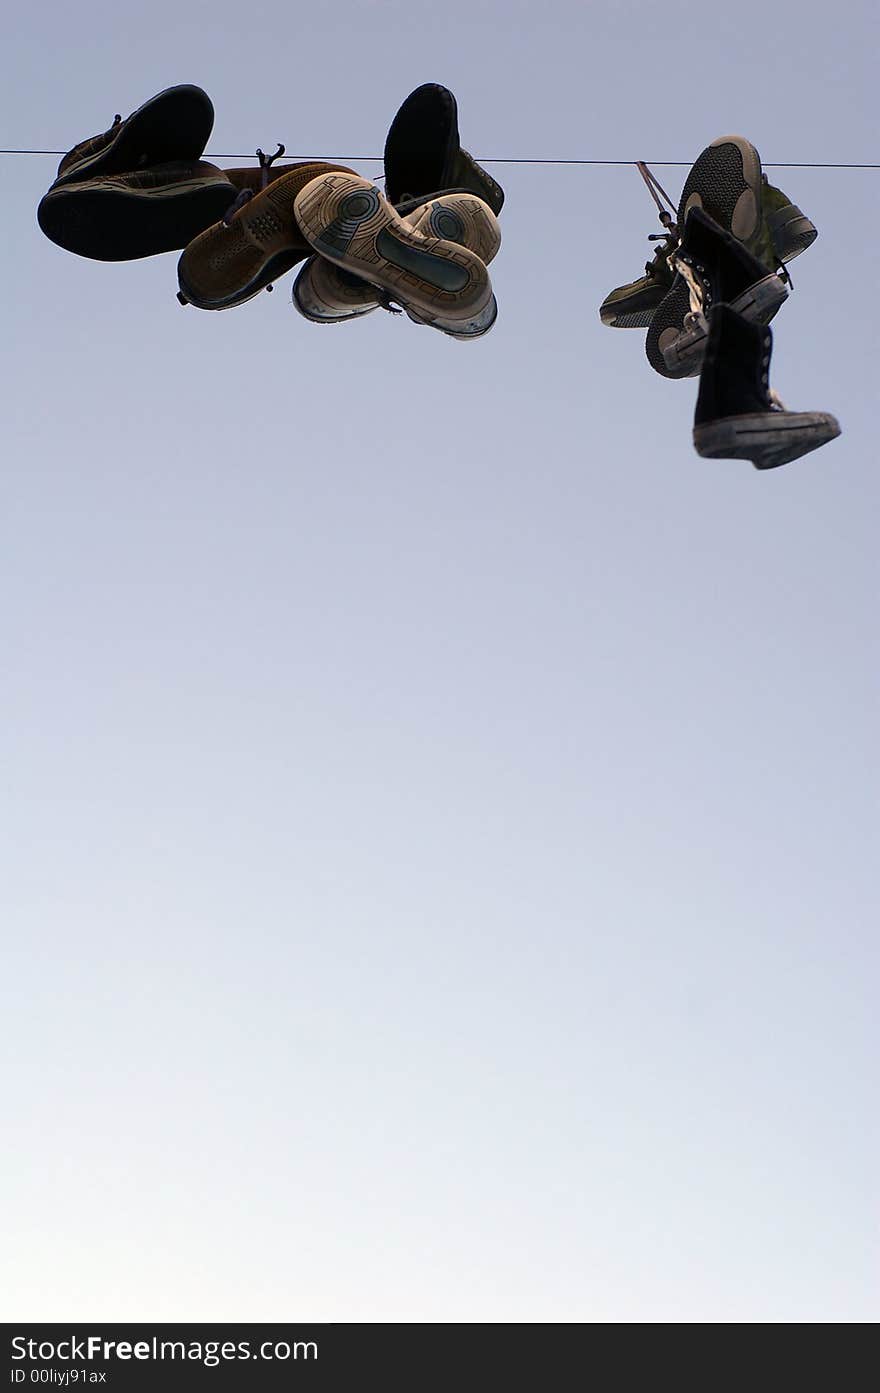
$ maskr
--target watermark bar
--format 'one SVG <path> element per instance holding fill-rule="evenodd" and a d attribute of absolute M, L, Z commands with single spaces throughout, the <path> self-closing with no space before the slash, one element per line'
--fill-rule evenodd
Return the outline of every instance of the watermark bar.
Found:
<path fill-rule="evenodd" d="M 0 1393 L 7 1390 L 105 1390 L 109 1393 L 162 1393 L 239 1390 L 329 1390 L 352 1393 L 361 1388 L 420 1390 L 440 1380 L 455 1390 L 500 1388 L 509 1378 L 539 1388 L 564 1388 L 564 1372 L 583 1359 L 583 1329 L 573 1325 L 299 1324 L 121 1324 L 96 1322 L 89 1324 L 4 1324 L 1 1328 L 5 1360 L 0 1363 Z"/>

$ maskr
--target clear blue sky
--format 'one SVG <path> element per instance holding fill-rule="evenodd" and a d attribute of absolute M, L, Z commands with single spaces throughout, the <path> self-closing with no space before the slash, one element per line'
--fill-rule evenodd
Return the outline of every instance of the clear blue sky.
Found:
<path fill-rule="evenodd" d="M 639 333 L 609 332 L 596 313 L 606 291 L 640 273 L 656 214 L 634 169 L 502 167 L 504 246 L 493 268 L 501 319 L 486 341 L 464 346 L 384 313 L 334 329 L 307 325 L 289 305 L 290 278 L 242 309 L 211 315 L 176 304 L 175 256 L 109 267 L 65 255 L 38 234 L 34 213 L 55 161 L 3 158 L 6 260 L 0 598 L 4 1103 L 2 1308 L 5 1319 L 844 1321 L 876 1320 L 876 695 L 876 171 L 771 170 L 821 233 L 793 270 L 796 289 L 777 320 L 772 382 L 790 406 L 837 413 L 842 439 L 775 474 L 697 458 L 689 444 L 695 387 L 652 374 Z M 773 161 L 876 161 L 876 10 L 863 0 L 828 15 L 801 3 L 682 4 L 358 3 L 236 6 L 156 1 L 148 13 L 89 1 L 19 13 L 0 95 L 2 146 L 66 148 L 173 82 L 201 83 L 218 110 L 210 150 L 373 155 L 408 90 L 433 79 L 458 93 L 463 143 L 478 155 L 690 160 L 717 134 L 742 131 Z M 656 167 L 673 197 L 687 171 Z"/>

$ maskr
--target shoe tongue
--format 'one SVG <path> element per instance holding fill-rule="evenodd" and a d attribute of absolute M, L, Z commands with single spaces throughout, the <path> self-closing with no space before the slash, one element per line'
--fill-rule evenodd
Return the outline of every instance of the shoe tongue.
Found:
<path fill-rule="evenodd" d="M 405 197 L 420 197 L 450 186 L 450 178 L 459 147 L 456 101 L 452 93 L 438 84 L 429 83 L 418 88 L 405 99 L 391 125 L 385 145 L 384 157 L 387 198 L 395 205 Z"/>

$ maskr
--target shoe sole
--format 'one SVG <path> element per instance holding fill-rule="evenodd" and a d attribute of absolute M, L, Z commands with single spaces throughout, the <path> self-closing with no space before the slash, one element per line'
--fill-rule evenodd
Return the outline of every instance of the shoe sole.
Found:
<path fill-rule="evenodd" d="M 225 213 L 235 197 L 235 189 L 225 181 L 206 182 L 201 180 L 189 184 L 176 182 L 165 188 L 141 190 L 84 185 L 72 185 L 50 191 L 41 201 L 37 213 L 38 225 L 50 240 L 67 251 L 94 260 L 112 262 L 134 260 L 183 248 Z"/>
<path fill-rule="evenodd" d="M 420 215 L 406 219 L 408 225 L 421 235 L 452 242 L 471 251 L 487 266 L 494 260 L 501 246 L 501 233 L 497 219 L 487 204 L 476 196 L 451 193 L 428 201 Z"/>
<path fill-rule="evenodd" d="M 683 230 L 688 210 L 698 205 L 725 230 L 744 242 L 756 232 L 762 216 L 761 198 L 762 184 L 761 162 L 755 147 L 741 136 L 721 137 L 704 150 L 694 163 L 683 188 L 678 210 L 678 227 Z M 671 370 L 666 364 L 664 349 L 671 352 L 676 336 L 684 331 L 685 318 L 690 311 L 690 298 L 686 282 L 678 274 L 672 287 L 653 315 L 646 341 L 646 354 L 651 365 L 660 375 L 671 378 L 694 376 L 700 371 L 700 361 L 693 361 L 685 369 Z"/>
<path fill-rule="evenodd" d="M 613 306 L 607 308 L 604 304 L 600 308 L 600 318 L 603 325 L 610 327 L 640 329 L 646 329 L 650 326 L 657 308 L 617 312 Z"/>
<path fill-rule="evenodd" d="M 407 316 L 415 323 L 428 325 L 461 342 L 474 341 L 485 336 L 496 324 L 498 316 L 498 306 L 494 293 L 486 307 L 477 315 L 468 320 L 453 325 L 447 322 L 436 320 L 426 320 L 422 318 L 410 308 L 406 309 Z"/>
<path fill-rule="evenodd" d="M 818 236 L 818 230 L 808 217 L 795 205 L 789 205 L 767 216 L 767 221 L 779 259 L 787 263 L 794 259 L 813 244 Z"/>
<path fill-rule="evenodd" d="M 179 300 L 205 310 L 219 310 L 237 307 L 251 299 L 308 256 L 310 251 L 296 221 L 294 206 L 297 194 L 329 167 L 323 161 L 299 166 L 271 183 L 233 215 L 228 225 L 218 220 L 187 246 L 178 263 Z"/>
<path fill-rule="evenodd" d="M 656 372 L 665 377 L 675 379 L 697 375 L 701 369 L 698 361 L 691 361 L 677 367 L 667 365 L 667 354 L 671 354 L 677 341 L 685 331 L 685 322 L 690 310 L 689 288 L 683 277 L 677 273 L 671 289 L 658 306 L 649 324 L 645 349 L 648 360 Z"/>
<path fill-rule="evenodd" d="M 678 210 L 678 227 L 683 230 L 687 213 L 692 206 L 700 206 L 719 224 L 744 241 L 756 231 L 761 217 L 762 176 L 760 158 L 754 146 L 741 136 L 720 137 L 703 151 L 692 168 L 683 189 Z M 657 333 L 646 342 L 646 352 L 652 366 L 662 376 L 677 377 L 694 375 L 691 367 L 686 371 L 668 371 L 661 348 L 655 341 L 659 334 L 674 326 L 681 301 L 679 296 L 672 307 L 667 305 L 657 324 Z M 652 328 L 661 308 L 660 304 L 653 310 L 611 316 L 602 305 L 600 310 L 601 321 L 609 327 L 634 328 Z M 795 208 L 806 226 L 786 228 L 784 234 L 786 246 L 790 237 L 799 249 L 779 258 L 789 259 L 806 248 L 817 235 L 815 227 Z M 685 292 L 684 310 L 678 323 L 683 326 L 684 316 L 689 310 L 689 298 Z M 677 288 L 674 283 L 667 295 L 672 295 Z M 774 226 L 768 217 L 768 228 Z"/>
<path fill-rule="evenodd" d="M 379 303 L 375 296 L 375 288 L 363 282 L 363 301 L 347 311 L 332 311 L 328 309 L 319 312 L 313 300 L 310 304 L 306 298 L 307 288 L 311 286 L 314 264 L 320 259 L 313 256 L 308 259 L 296 278 L 292 290 L 292 299 L 295 307 L 302 316 L 311 322 L 322 325 L 346 322 L 364 317 L 379 308 Z"/>
<path fill-rule="evenodd" d="M 214 121 L 214 108 L 206 93 L 197 87 L 185 84 L 167 89 L 146 102 L 121 124 L 119 133 L 107 147 L 59 176 L 56 187 L 106 174 L 131 172 L 144 164 L 154 165 L 200 159 L 209 139 Z"/>
<path fill-rule="evenodd" d="M 693 442 L 697 453 L 703 458 L 748 459 L 759 470 L 775 468 L 790 462 L 822 446 L 840 435 L 840 425 L 833 416 L 822 412 L 804 413 L 768 412 L 743 415 L 693 427 Z"/>
<path fill-rule="evenodd" d="M 493 294 L 485 264 L 473 253 L 455 243 L 415 233 L 369 181 L 355 176 L 328 174 L 314 180 L 296 197 L 295 212 L 298 224 L 312 248 L 346 270 L 391 293 L 406 308 L 411 307 L 428 323 L 438 320 L 451 324 L 471 320 L 485 309 Z"/>
<path fill-rule="evenodd" d="M 705 315 L 701 313 L 689 327 L 665 340 L 662 330 L 657 337 L 667 372 L 675 378 L 698 375 L 701 370 L 705 354 L 708 335 L 708 326 Z M 765 325 L 771 321 L 788 295 L 787 287 L 780 277 L 774 274 L 752 284 L 739 296 L 730 301 L 730 307 L 751 323 Z"/>
<path fill-rule="evenodd" d="M 457 193 L 444 195 L 418 206 L 404 219 L 412 229 L 422 235 L 454 242 L 473 251 L 486 266 L 494 259 L 501 245 L 501 235 L 497 219 L 485 203 L 473 195 Z M 329 271 L 332 277 L 343 276 L 340 268 L 323 257 L 312 258 L 305 264 L 294 285 L 292 297 L 296 308 L 304 317 L 315 323 L 340 323 L 363 317 L 379 307 L 374 286 L 358 277 L 356 293 L 361 299 L 353 298 L 348 310 L 320 308 L 312 288 L 316 266 L 325 276 Z M 454 336 L 465 339 L 480 337 L 489 331 L 497 318 L 497 303 L 493 294 L 490 310 L 483 311 L 478 320 L 457 326 Z M 336 299 L 345 299 L 337 285 Z M 415 322 L 425 322 L 410 313 Z"/>
<path fill-rule="evenodd" d="M 683 188 L 678 211 L 678 227 L 683 230 L 688 210 L 694 206 L 699 206 L 720 225 L 745 243 L 754 235 L 762 218 L 762 181 L 760 157 L 754 146 L 742 136 L 721 137 L 705 149 L 695 162 Z"/>

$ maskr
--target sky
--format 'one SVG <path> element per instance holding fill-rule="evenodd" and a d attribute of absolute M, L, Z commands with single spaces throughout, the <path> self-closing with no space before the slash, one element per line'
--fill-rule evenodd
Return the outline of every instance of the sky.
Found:
<path fill-rule="evenodd" d="M 148 12 L 89 0 L 19 13 L 0 91 L 2 147 L 64 150 L 177 81 L 203 85 L 217 108 L 209 152 L 377 156 L 397 105 L 420 82 L 441 81 L 458 95 L 462 144 L 480 158 L 646 159 L 674 198 L 702 146 L 729 131 L 753 140 L 773 177 L 820 229 L 776 323 L 771 381 L 789 407 L 835 412 L 842 438 L 777 472 L 696 457 L 690 439 L 696 384 L 653 374 L 638 331 L 608 331 L 596 312 L 607 291 L 638 276 L 660 223 L 635 168 L 486 164 L 506 188 L 494 332 L 468 346 L 383 312 L 333 328 L 308 325 L 290 306 L 290 276 L 244 307 L 211 315 L 176 303 L 175 255 L 113 266 L 69 256 L 40 236 L 34 212 L 56 169 L 51 157 L 5 157 L 4 440 L 0 518 L 0 921 L 5 1143 L 0 1151 L 0 1307 L 6 1320 L 843 1323 L 877 1320 L 877 897 L 876 246 L 880 171 L 773 168 L 780 163 L 876 161 L 876 12 L 857 0 L 835 16 L 788 0 L 695 10 L 690 3 L 341 2 L 331 7 L 155 1 Z"/>

